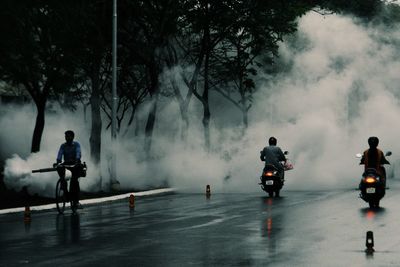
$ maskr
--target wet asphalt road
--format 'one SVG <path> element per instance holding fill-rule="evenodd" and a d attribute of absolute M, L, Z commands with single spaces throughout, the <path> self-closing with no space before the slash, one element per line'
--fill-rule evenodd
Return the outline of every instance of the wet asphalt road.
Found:
<path fill-rule="evenodd" d="M 72 215 L 69 210 L 65 215 L 57 215 L 57 210 L 52 210 L 32 213 L 32 222 L 26 226 L 23 220 L 23 213 L 0 215 L 0 266 L 400 266 L 400 189 L 392 188 L 381 202 L 383 208 L 374 211 L 367 208 L 367 204 L 357 197 L 359 193 L 355 190 L 323 191 L 282 191 L 282 197 L 270 199 L 261 192 L 254 194 L 214 194 L 208 199 L 202 194 L 175 194 L 137 199 L 135 211 L 129 210 L 127 200 L 107 204 L 87 206 L 76 215 Z M 368 230 L 374 231 L 376 253 L 370 256 L 365 253 L 365 235 Z"/>

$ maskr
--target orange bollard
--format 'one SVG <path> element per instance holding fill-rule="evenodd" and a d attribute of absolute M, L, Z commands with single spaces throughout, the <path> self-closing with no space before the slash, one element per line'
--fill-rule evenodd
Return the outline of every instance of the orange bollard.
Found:
<path fill-rule="evenodd" d="M 24 222 L 26 223 L 30 223 L 31 221 L 31 214 L 30 207 L 28 206 L 25 207 L 24 216 Z"/>
<path fill-rule="evenodd" d="M 207 185 L 206 188 L 206 195 L 208 198 L 211 194 L 211 192 L 210 185 Z"/>
<path fill-rule="evenodd" d="M 369 253 L 371 254 L 375 251 L 373 247 L 374 247 L 374 240 L 373 233 L 372 231 L 368 231 L 366 234 L 366 247 L 367 247 L 365 251 L 367 252 L 365 253 Z"/>
<path fill-rule="evenodd" d="M 134 208 L 135 206 L 135 198 L 133 194 L 131 194 L 129 198 L 129 206 L 130 208 Z"/>

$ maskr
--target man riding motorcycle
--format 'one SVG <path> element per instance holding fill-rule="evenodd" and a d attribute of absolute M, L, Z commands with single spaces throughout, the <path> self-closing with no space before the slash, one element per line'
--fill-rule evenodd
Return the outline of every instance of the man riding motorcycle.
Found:
<path fill-rule="evenodd" d="M 377 148 L 379 141 L 378 137 L 373 136 L 368 138 L 368 143 L 370 147 L 370 148 L 364 151 L 360 163 L 360 165 L 364 164 L 365 166 L 365 171 L 371 168 L 376 169 L 377 172 L 381 178 L 382 183 L 386 188 L 386 172 L 384 167 L 382 166 L 385 164 L 390 164 L 388 160 L 385 158 L 384 154 L 381 150 Z"/>
<path fill-rule="evenodd" d="M 265 147 L 264 148 L 260 153 L 260 157 L 261 161 L 265 161 L 265 165 L 269 165 L 268 164 L 272 165 L 278 170 L 278 174 L 282 181 L 284 178 L 284 167 L 281 162 L 285 162 L 285 164 L 287 160 L 285 156 L 280 147 L 277 146 L 277 139 L 274 137 L 270 137 L 269 140 L 269 146 Z"/>

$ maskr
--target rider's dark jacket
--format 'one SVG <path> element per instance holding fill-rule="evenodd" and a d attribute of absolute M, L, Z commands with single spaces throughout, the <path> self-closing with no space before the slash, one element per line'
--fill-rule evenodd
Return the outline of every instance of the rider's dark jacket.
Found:
<path fill-rule="evenodd" d="M 64 158 L 64 162 L 68 164 L 74 164 L 80 162 L 81 158 L 81 148 L 79 143 L 75 141 L 74 140 L 71 144 L 65 143 L 62 144 L 59 149 L 57 157 L 57 161 L 58 163 L 62 162 L 62 158 Z"/>
<path fill-rule="evenodd" d="M 371 148 L 366 150 L 365 150 L 361 159 L 360 164 L 364 164 L 365 166 L 365 171 L 369 168 L 373 168 L 377 170 L 378 174 L 382 175 L 384 172 L 382 165 L 385 164 L 390 164 L 385 157 L 383 153 L 380 149 L 376 148 L 375 149 Z"/>
<path fill-rule="evenodd" d="M 284 161 L 286 161 L 286 158 L 280 147 L 271 145 L 270 146 L 264 147 L 264 148 L 260 153 L 260 160 L 265 161 L 265 165 L 270 164 L 276 167 L 279 171 L 283 171 L 283 165 L 279 162 Z"/>

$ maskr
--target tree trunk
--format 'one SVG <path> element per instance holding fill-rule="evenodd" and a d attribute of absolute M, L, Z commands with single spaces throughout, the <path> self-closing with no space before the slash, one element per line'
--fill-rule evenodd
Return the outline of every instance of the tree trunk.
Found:
<path fill-rule="evenodd" d="M 158 100 L 159 94 L 159 85 L 160 87 L 159 78 L 160 70 L 158 62 L 156 61 L 157 55 L 156 57 L 157 52 L 156 51 L 154 57 L 147 66 L 148 67 L 150 82 L 150 88 L 149 92 L 151 96 L 152 100 L 150 109 L 147 121 L 145 128 L 145 133 L 144 150 L 146 154 L 147 159 L 149 159 L 150 155 L 152 140 L 156 117 Z"/>
<path fill-rule="evenodd" d="M 207 28 L 205 36 L 206 40 L 206 52 L 205 56 L 204 73 L 204 89 L 202 97 L 202 102 L 204 110 L 203 113 L 203 119 L 202 121 L 204 129 L 205 144 L 205 148 L 208 153 L 210 150 L 210 119 L 211 115 L 209 105 L 209 63 L 210 53 L 209 46 L 210 40 L 209 29 Z"/>
<path fill-rule="evenodd" d="M 205 102 L 204 105 L 204 110 L 202 123 L 203 123 L 204 130 L 205 144 L 205 148 L 208 153 L 210 150 L 210 128 L 209 123 L 210 125 L 210 118 L 211 114 L 210 113 L 209 106 L 208 102 Z"/>
<path fill-rule="evenodd" d="M 244 129 L 247 129 L 248 127 L 248 111 L 245 107 L 243 110 L 242 108 L 242 116 Z"/>
<path fill-rule="evenodd" d="M 100 88 L 99 79 L 97 73 L 91 78 L 92 86 L 92 93 L 90 98 L 91 110 L 92 120 L 90 140 L 90 154 L 92 161 L 96 164 L 100 164 L 101 154 L 101 134 L 102 126 L 100 106 Z"/>
<path fill-rule="evenodd" d="M 31 150 L 32 154 L 40 151 L 40 145 L 45 123 L 45 112 L 46 100 L 45 98 L 35 102 L 37 109 L 37 114 L 35 126 L 33 134 Z"/>
<path fill-rule="evenodd" d="M 247 128 L 248 130 L 248 108 L 244 105 L 243 104 L 241 109 L 242 115 L 242 121 L 243 125 L 241 135 L 242 133 L 242 138 L 246 133 Z"/>
<path fill-rule="evenodd" d="M 135 116 L 135 125 L 134 132 L 134 136 L 137 137 L 139 136 L 140 127 L 139 123 L 140 125 L 140 122 L 138 116 Z"/>
<path fill-rule="evenodd" d="M 205 144 L 205 148 L 208 153 L 210 150 L 210 119 L 211 115 L 209 105 L 209 93 L 208 72 L 208 56 L 206 56 L 205 72 L 204 87 L 203 98 L 202 102 L 203 106 L 203 119 L 202 121 L 204 129 Z"/>
<path fill-rule="evenodd" d="M 181 141 L 185 143 L 183 144 L 186 144 L 187 136 L 188 136 L 189 122 L 188 110 L 188 106 L 184 106 L 186 107 L 181 107 L 181 117 L 182 121 L 181 136 Z"/>
<path fill-rule="evenodd" d="M 205 146 L 205 150 L 209 153 L 211 144 L 210 139 L 210 119 L 211 115 L 209 105 L 209 60 L 211 51 L 210 48 L 210 30 L 206 24 L 204 31 L 204 36 L 203 45 L 205 58 L 204 61 L 204 81 L 203 92 L 201 96 L 194 88 L 193 93 L 195 97 L 199 99 L 203 106 L 203 117 L 202 121 L 204 132 Z"/>
<path fill-rule="evenodd" d="M 132 111 L 128 122 L 125 130 L 123 134 L 122 135 L 124 138 L 127 135 L 129 131 L 133 121 L 134 121 L 134 118 L 136 121 L 136 115 L 135 117 L 136 109 L 136 105 L 135 107 L 132 103 Z"/>
<path fill-rule="evenodd" d="M 241 88 L 240 88 L 241 96 L 241 109 L 242 113 L 243 131 L 243 135 L 248 127 L 248 111 L 250 107 L 250 106 L 247 105 L 247 101 L 245 93 L 243 89 Z M 241 87 L 243 86 L 243 83 L 241 78 Z"/>
<path fill-rule="evenodd" d="M 156 92 L 153 96 L 153 97 L 148 117 L 145 129 L 145 141 L 144 148 L 147 158 L 149 158 L 151 149 L 152 139 L 154 128 L 156 118 L 158 99 L 158 92 Z"/>
<path fill-rule="evenodd" d="M 182 95 L 174 79 L 172 79 L 171 82 L 174 92 L 175 98 L 176 98 L 179 105 L 180 113 L 182 122 L 181 133 L 181 141 L 185 143 L 186 143 L 188 132 L 190 122 L 189 121 L 188 111 L 191 98 L 193 93 L 193 89 L 192 89 L 190 84 L 187 84 L 188 88 L 188 91 L 185 98 Z"/>

